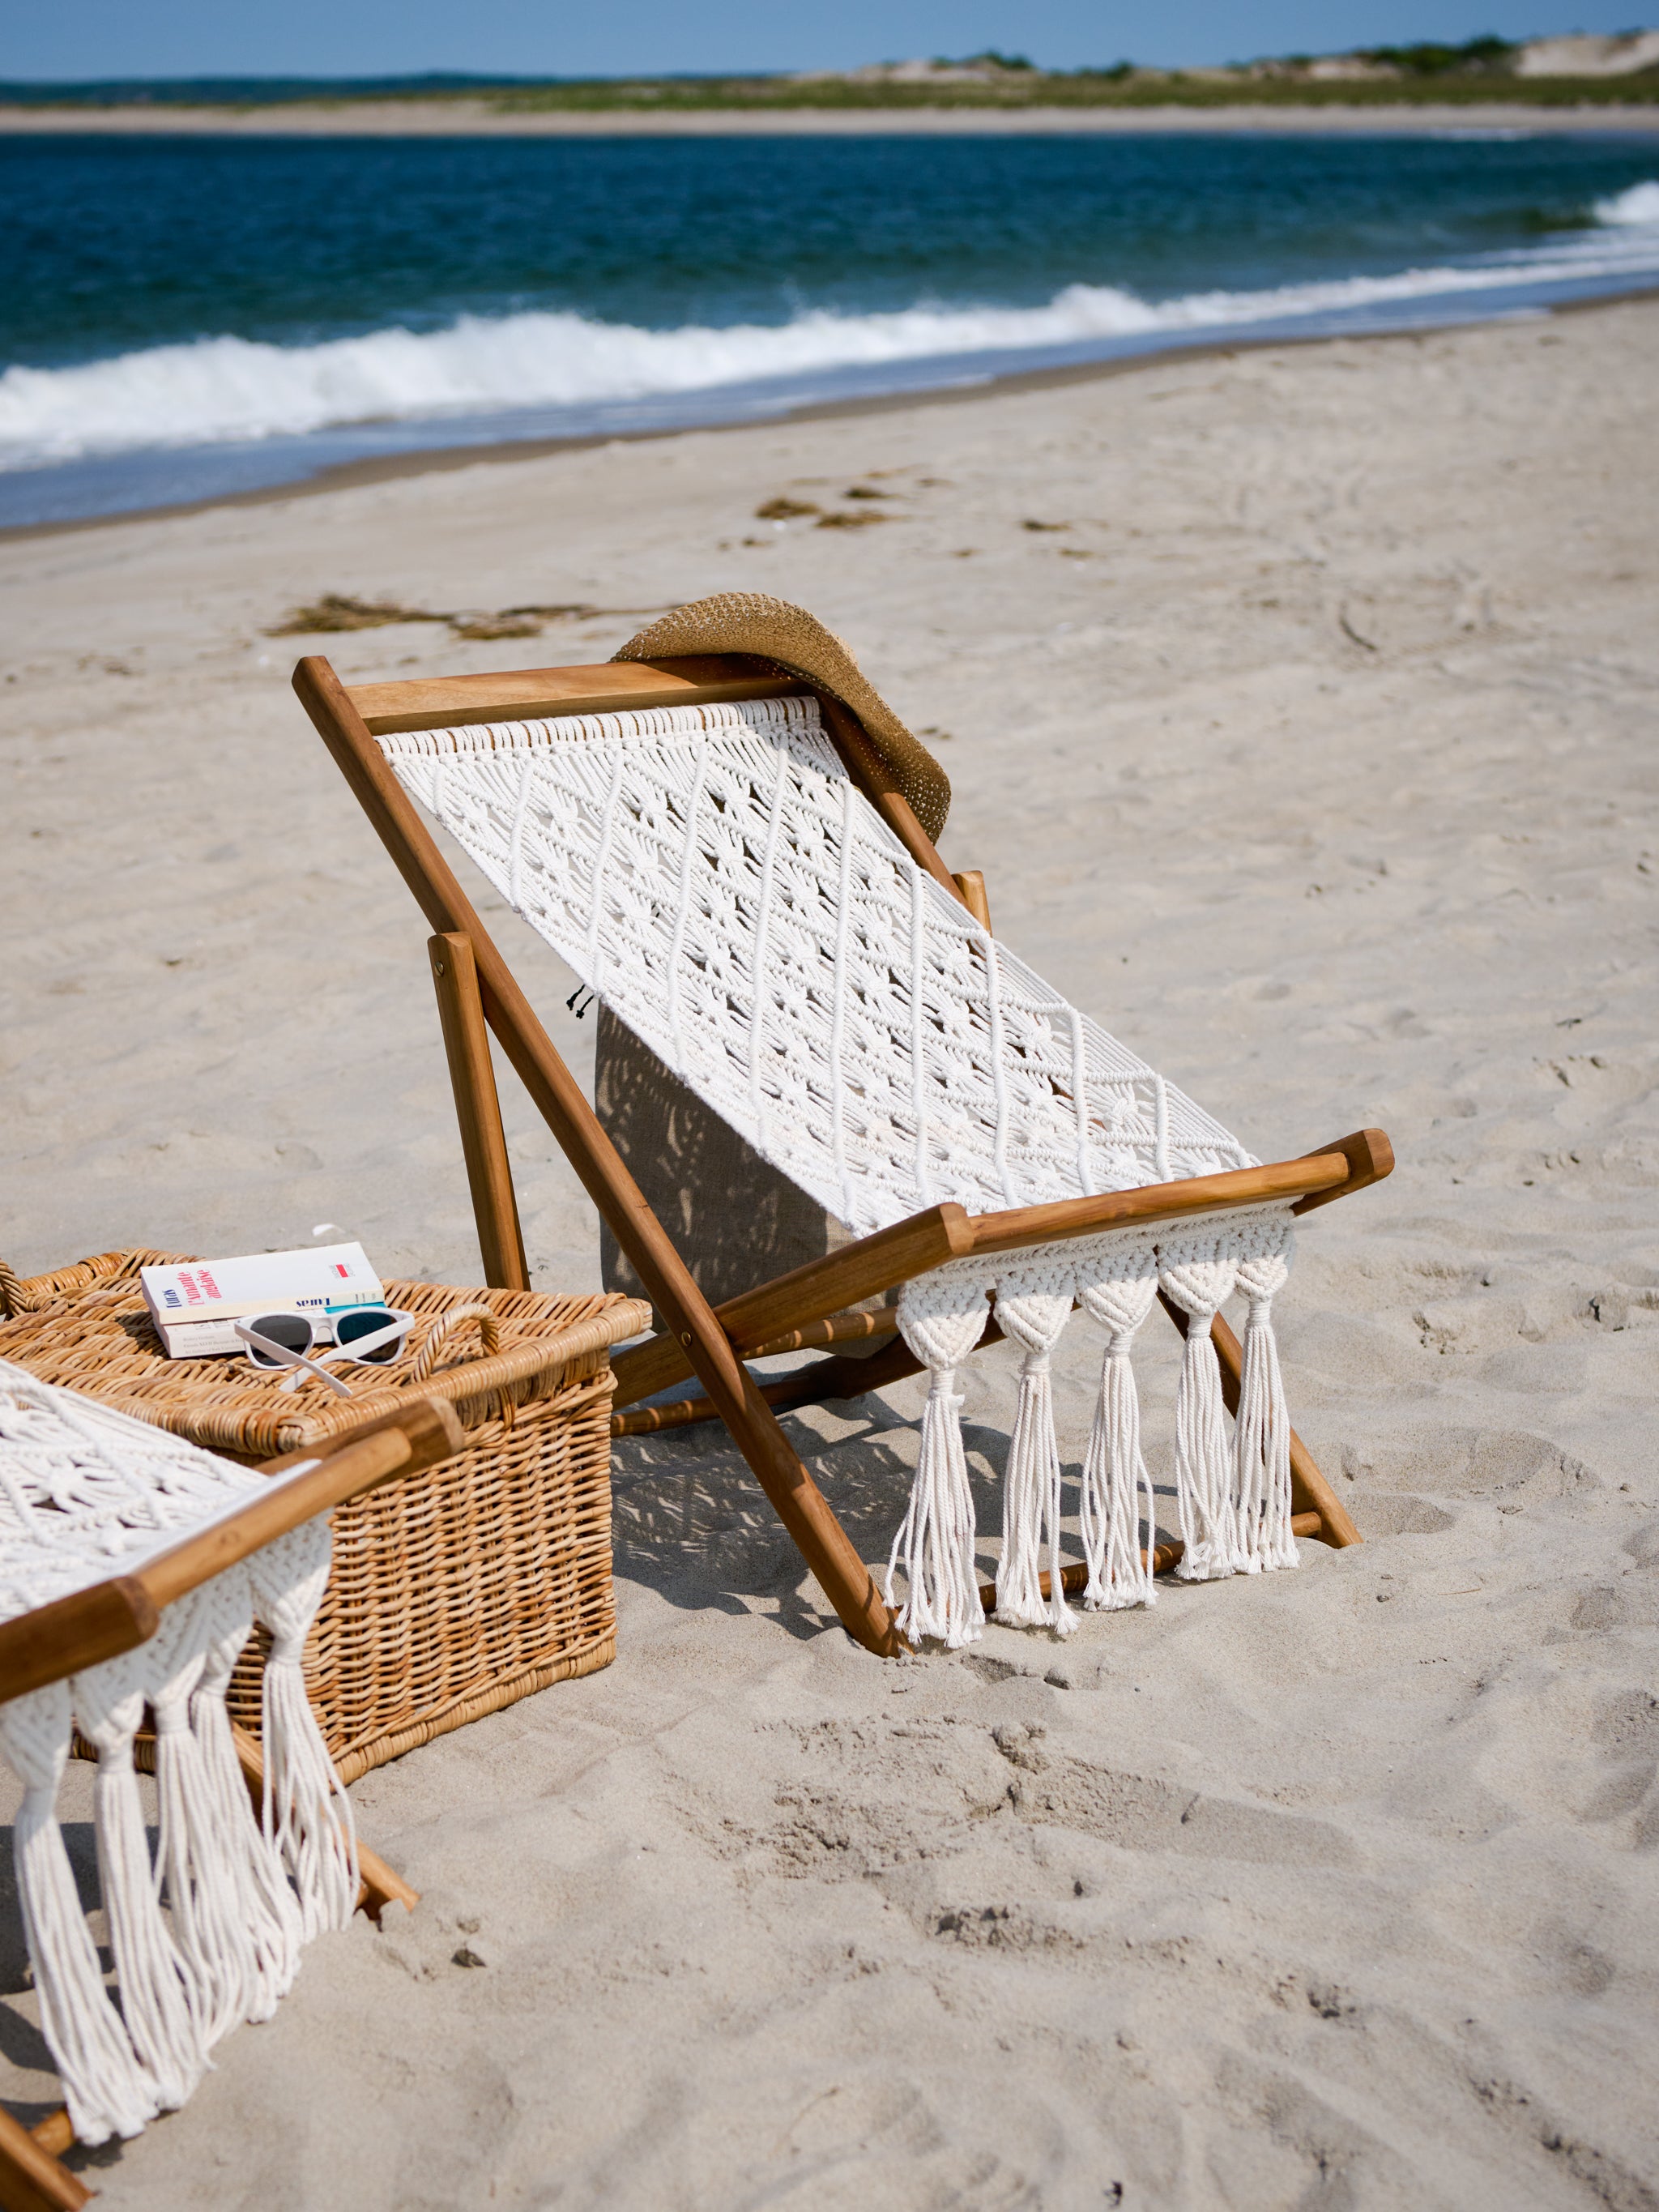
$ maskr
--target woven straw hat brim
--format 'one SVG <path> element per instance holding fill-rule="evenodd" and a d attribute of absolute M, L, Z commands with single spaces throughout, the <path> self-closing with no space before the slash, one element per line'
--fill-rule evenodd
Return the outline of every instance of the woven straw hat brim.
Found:
<path fill-rule="evenodd" d="M 896 778 L 899 788 L 931 839 L 939 838 L 951 800 L 950 781 L 940 766 L 873 690 L 842 643 L 805 611 L 770 595 L 727 592 L 689 603 L 647 626 L 616 653 L 614 659 L 643 661 L 711 653 L 753 656 L 822 688 L 850 709 Z"/>

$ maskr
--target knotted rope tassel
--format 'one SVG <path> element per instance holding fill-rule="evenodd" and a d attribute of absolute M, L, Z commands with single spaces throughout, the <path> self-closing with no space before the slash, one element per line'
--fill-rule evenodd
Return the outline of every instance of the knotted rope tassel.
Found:
<path fill-rule="evenodd" d="M 25 1935 L 40 1996 L 42 2031 L 61 2080 L 76 2139 L 89 2145 L 138 2134 L 160 2107 L 154 2090 L 136 2057 L 125 2029 L 105 1990 L 98 1955 L 88 1929 L 56 1814 L 56 1800 L 71 1743 L 70 1686 L 61 1682 L 0 1705 L 0 1749 L 24 1784 L 26 1792 L 14 1824 L 14 1853 Z"/>
<path fill-rule="evenodd" d="M 225 1697 L 232 1673 L 252 1626 L 251 1599 L 225 1622 L 206 1654 L 202 1676 L 191 1700 L 191 1723 L 216 1802 L 228 1848 L 227 1869 L 234 1885 L 253 1948 L 257 1990 L 247 2018 L 257 2021 L 270 2018 L 297 1974 L 303 1939 L 300 1909 L 280 1859 L 256 1820 L 236 1750 Z"/>
<path fill-rule="evenodd" d="M 76 1720 L 99 1754 L 94 1786 L 94 1826 L 100 1890 L 107 1918 L 123 2015 L 137 2057 L 155 2083 L 157 2100 L 165 2110 L 182 2106 L 207 2065 L 204 2039 L 191 2011 L 185 1970 L 161 1913 L 133 1759 L 134 1738 L 145 1712 L 145 1680 L 154 1668 L 150 1653 L 140 1650 L 77 1674 L 71 1689 Z"/>
<path fill-rule="evenodd" d="M 898 1323 L 906 1343 L 930 1370 L 930 1390 L 924 1411 L 919 1456 L 906 1517 L 896 1536 L 888 1566 L 884 1595 L 892 1604 L 894 1571 L 902 1553 L 908 1589 L 896 1625 L 912 1643 L 933 1637 L 953 1650 L 981 1638 L 984 1620 L 975 1558 L 975 1522 L 960 1425 L 963 1399 L 954 1391 L 955 1369 L 970 1355 L 985 1328 L 987 1313 L 983 1291 L 923 1279 L 907 1285 L 900 1297 Z"/>
<path fill-rule="evenodd" d="M 1024 1348 L 1014 1426 L 1011 1436 L 1004 1492 L 1003 1548 L 997 1575 L 995 1617 L 1000 1622 L 1018 1626 L 1049 1626 L 1061 1635 L 1071 1633 L 1078 1625 L 1063 1592 L 1060 1560 L 1061 1480 L 1053 1412 L 1050 1357 L 1069 1317 L 1072 1304 L 1071 1269 L 1063 1291 L 998 1294 L 995 1312 L 1004 1334 Z M 1039 1585 L 1040 1561 L 1045 1531 L 1049 1555 L 1050 1596 L 1044 1600 Z"/>
<path fill-rule="evenodd" d="M 1184 1549 L 1176 1573 L 1184 1581 L 1221 1578 L 1237 1571 L 1243 1561 L 1238 1545 L 1233 1497 L 1234 1459 L 1228 1448 L 1219 1365 L 1211 1333 L 1215 1314 L 1234 1287 L 1237 1261 L 1221 1253 L 1214 1237 L 1159 1243 L 1160 1285 L 1188 1317 L 1176 1407 L 1176 1480 L 1178 1521 Z"/>
<path fill-rule="evenodd" d="M 1262 1233 L 1268 1249 L 1249 1255 L 1237 1267 L 1237 1286 L 1249 1300 L 1235 1438 L 1238 1534 L 1248 1571 L 1297 1566 L 1299 1558 L 1291 1528 L 1291 1430 L 1271 1317 L 1271 1300 L 1287 1279 L 1291 1237 L 1287 1224 Z"/>
<path fill-rule="evenodd" d="M 169 1609 L 154 1645 L 164 1677 L 151 1693 L 156 1732 L 156 1774 L 161 1825 L 157 1870 L 170 1906 L 175 1944 L 192 1984 L 192 2006 L 207 2049 L 250 2014 L 258 1998 L 258 1977 L 252 1933 L 229 1869 L 233 1838 L 225 1832 L 220 1799 L 191 1726 L 189 1703 L 203 1671 L 208 1626 L 201 1614 L 208 1590 Z"/>
<path fill-rule="evenodd" d="M 326 1522 L 308 1523 L 267 1547 L 248 1562 L 256 1612 L 273 1635 L 263 1683 L 262 1737 L 265 1765 L 263 1830 L 295 1879 L 306 1939 L 324 1929 L 349 1926 L 360 1887 L 355 1828 L 349 1800 L 337 1778 L 307 1693 L 301 1666 L 305 1642 L 323 1596 L 331 1557 L 331 1540 Z"/>
<path fill-rule="evenodd" d="M 1155 1299 L 1158 1279 L 1156 1258 L 1150 1248 L 1115 1261 L 1110 1279 L 1079 1283 L 1079 1299 L 1085 1310 L 1109 1332 L 1102 1366 L 1101 1389 L 1084 1468 L 1079 1512 L 1081 1536 L 1090 1575 L 1082 1601 L 1087 1610 L 1114 1609 L 1157 1602 L 1149 1554 L 1155 1542 L 1155 1504 L 1152 1482 L 1141 1453 L 1139 1400 L 1130 1356 L 1133 1340 Z M 1143 1550 L 1139 1530 L 1144 1497 L 1147 1543 Z"/>

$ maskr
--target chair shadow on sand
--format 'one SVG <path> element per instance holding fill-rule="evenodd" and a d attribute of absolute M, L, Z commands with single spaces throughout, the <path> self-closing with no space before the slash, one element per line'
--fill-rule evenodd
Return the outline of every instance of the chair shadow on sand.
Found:
<path fill-rule="evenodd" d="M 603 1006 L 599 1006 L 594 1097 L 601 1121 L 704 1295 L 717 1304 L 839 1249 L 848 1232 L 715 1114 Z M 758 1597 L 775 1598 L 787 1632 L 803 1639 L 823 1632 L 823 1619 L 802 1594 L 799 1556 L 725 1430 L 714 1424 L 614 1440 L 612 1452 L 615 1570 L 684 1608 L 744 1613 Z M 783 1417 L 787 1435 L 832 1504 L 854 1547 L 880 1577 L 908 1500 L 920 1423 L 874 1395 Z M 981 1580 L 994 1577 L 1007 1428 L 975 1419 L 969 1411 L 962 1425 L 979 1531 Z M 603 1222 L 600 1256 L 605 1288 L 638 1297 L 643 1288 Z M 1061 1462 L 1073 1528 L 1081 1463 Z M 766 1374 L 775 1381 L 797 1362 L 783 1362 Z"/>
<path fill-rule="evenodd" d="M 32 2127 L 63 2105 L 63 2095 L 57 2085 L 57 2067 L 40 2028 L 10 2002 L 33 1988 L 16 1881 L 12 1826 L 0 1827 L 0 2061 L 22 2073 L 43 2075 L 50 2085 L 44 2100 L 32 2101 L 8 2092 L 7 2108 L 27 2127 Z M 95 1914 L 101 1905 L 94 1827 L 90 1820 L 64 1820 L 60 1829 L 82 1911 Z M 99 1948 L 100 1961 L 106 1973 L 112 1968 L 112 1958 L 106 1944 Z"/>
<path fill-rule="evenodd" d="M 614 1571 L 687 1612 L 710 1608 L 739 1615 L 769 1600 L 786 1633 L 805 1641 L 824 1632 L 828 1604 L 810 1599 L 799 1555 L 726 1431 L 714 1424 L 615 1440 L 612 1449 Z M 824 1436 L 822 1413 L 783 1417 L 791 1441 L 833 1504 L 851 1540 L 879 1580 L 910 1494 L 919 1425 L 873 1394 L 836 1408 L 837 1437 Z M 994 1579 L 1000 1537 L 1001 1464 L 1008 1446 L 1006 1428 L 966 1419 L 963 1432 L 979 1533 L 978 1556 L 981 1583 Z M 1082 1557 L 1075 1522 L 1082 1462 L 1061 1461 L 1070 1559 Z M 1164 1502 L 1173 1501 L 1173 1485 L 1154 1483 L 1161 1511 L 1157 1541 L 1168 1540 Z"/>

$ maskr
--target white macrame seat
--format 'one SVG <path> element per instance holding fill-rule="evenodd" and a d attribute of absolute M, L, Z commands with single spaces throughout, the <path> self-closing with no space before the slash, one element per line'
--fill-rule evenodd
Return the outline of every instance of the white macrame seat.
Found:
<path fill-rule="evenodd" d="M 203 1585 L 164 1613 L 159 1632 L 135 1650 L 0 1705 L 0 1752 L 25 1787 L 13 1839 L 24 1929 L 40 1999 L 42 2031 L 58 2069 L 76 2138 L 88 2145 L 136 2134 L 160 2111 L 182 2105 L 206 2067 L 212 2045 L 238 2021 L 267 2018 L 294 1978 L 305 1939 L 349 1921 L 359 1887 L 353 1820 L 306 1696 L 299 1656 L 328 1576 L 332 1545 L 326 1522 L 312 1521 Z M 134 1569 L 265 1486 L 258 1474 L 0 1360 L 0 1620 L 10 1620 Z M 94 1814 L 100 1880 L 120 2002 L 108 1993 L 57 1820 L 56 1802 L 76 1724 L 99 1753 Z M 266 1784 L 263 1822 L 255 1819 L 236 1756 L 224 1698 L 232 1668 L 257 1620 L 272 1632 L 262 1722 Z M 149 1706 L 156 1718 L 159 1844 L 153 1864 L 133 1763 L 133 1739 Z"/>
<path fill-rule="evenodd" d="M 400 783 L 464 848 L 514 909 L 663 1063 L 769 1161 L 859 1237 L 948 1200 L 981 1213 L 1255 1165 L 1227 1130 L 1020 962 L 921 867 L 848 775 L 810 696 L 401 732 L 375 739 Z M 916 1486 L 897 1544 L 909 1581 L 900 1629 L 957 1644 L 980 1633 L 972 1504 L 950 1378 L 983 1328 L 987 1297 L 1025 1355 L 1011 1453 L 997 1617 L 1066 1631 L 1073 1624 L 1056 1572 L 1048 1598 L 1037 1587 L 1043 1538 L 1057 1566 L 1061 1491 L 1047 1364 L 1075 1300 L 1109 1331 L 1100 1413 L 1085 1466 L 1082 1514 L 1091 1607 L 1152 1601 L 1138 1527 L 1150 1504 L 1128 1346 L 1159 1285 L 1191 1317 L 1177 1424 L 1177 1490 L 1188 1578 L 1295 1564 L 1289 1521 L 1288 1434 L 1267 1308 L 1290 1252 L 1287 1205 L 1185 1223 L 1164 1239 L 1130 1231 L 943 1267 L 904 1289 L 899 1326 L 933 1377 Z M 1227 1443 L 1210 1322 L 1250 1266 L 1252 1422 Z"/>

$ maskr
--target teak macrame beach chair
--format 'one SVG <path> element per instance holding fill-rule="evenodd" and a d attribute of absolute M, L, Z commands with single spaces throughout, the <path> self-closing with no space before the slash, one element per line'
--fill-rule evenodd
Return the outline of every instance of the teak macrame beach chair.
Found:
<path fill-rule="evenodd" d="M 1386 1137 L 1364 1130 L 1291 1160 L 1259 1165 L 1222 1127 L 1018 963 L 990 933 L 981 879 L 950 873 L 933 844 L 950 794 L 944 775 L 816 622 L 778 600 L 707 600 L 659 622 L 605 665 L 344 686 L 325 659 L 301 660 L 295 688 L 428 920 L 430 956 L 485 1268 L 492 1285 L 528 1286 L 486 1030 L 493 1031 L 654 1304 L 661 1334 L 616 1358 L 617 1434 L 721 1419 L 844 1623 L 873 1652 L 976 1635 L 983 1613 L 952 1372 L 977 1345 L 1006 1333 L 1025 1353 L 1006 1479 L 997 1618 L 1069 1630 L 1068 1593 L 1095 1607 L 1148 1601 L 1152 1571 L 1174 1565 L 1189 1580 L 1295 1563 L 1295 1534 L 1344 1547 L 1359 1535 L 1286 1419 L 1267 1310 L 1285 1272 L 1291 1218 L 1379 1180 L 1393 1165 Z M 852 1233 L 841 1248 L 712 1305 L 569 1072 L 421 818 L 416 799 L 665 1070 Z M 884 1595 L 779 1425 L 779 1410 L 858 1395 L 927 1368 L 932 1376 L 916 1483 L 900 1540 L 909 1588 L 900 1612 Z M 1075 1304 L 1109 1331 L 1101 1401 L 1082 1485 L 1084 1563 L 1059 1569 L 1060 1481 L 1048 1397 L 1048 1355 Z M 1157 1297 L 1186 1335 L 1175 1459 L 1181 1543 L 1158 1548 L 1128 1358 L 1130 1337 Z M 763 1388 L 744 1362 L 807 1346 L 830 1356 Z M 1250 1305 L 1243 1348 L 1217 1310 L 1237 1288 Z M 642 1403 L 694 1375 L 706 1395 L 669 1406 Z M 889 1339 L 860 1358 L 832 1347 Z"/>
<path fill-rule="evenodd" d="M 0 2109 L 0 2205 L 7 2212 L 74 2212 L 91 2193 L 58 2155 L 74 2145 L 131 2136 L 190 2094 L 217 2039 L 241 2020 L 266 2018 L 292 1980 L 305 1940 L 361 1910 L 418 1902 L 414 1892 L 358 1841 L 305 1695 L 299 1655 L 329 1570 L 325 1515 L 349 1498 L 453 1457 L 465 1440 L 451 1405 L 416 1399 L 337 1439 L 321 1457 L 294 1455 L 252 1470 L 0 1361 L 0 1751 L 26 1784 L 14 1834 L 20 1901 L 46 2034 L 67 2100 L 31 2129 Z M 121 2008 L 110 2002 L 54 1809 L 75 1726 L 97 1747 L 94 1817 L 100 1880 Z M 256 1617 L 273 1631 L 261 1745 L 232 1727 L 223 1692 Z M 156 1715 L 160 1842 L 154 1871 L 133 1768 L 134 1735 L 149 1709 Z"/>

